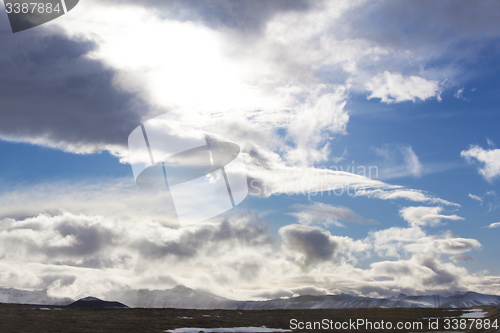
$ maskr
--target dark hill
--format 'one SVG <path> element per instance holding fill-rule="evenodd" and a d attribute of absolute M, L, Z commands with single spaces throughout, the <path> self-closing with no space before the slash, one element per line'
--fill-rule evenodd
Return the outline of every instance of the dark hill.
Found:
<path fill-rule="evenodd" d="M 127 308 L 129 307 L 119 302 L 113 301 L 104 301 L 100 299 L 93 297 L 85 297 L 66 306 L 66 308 Z"/>

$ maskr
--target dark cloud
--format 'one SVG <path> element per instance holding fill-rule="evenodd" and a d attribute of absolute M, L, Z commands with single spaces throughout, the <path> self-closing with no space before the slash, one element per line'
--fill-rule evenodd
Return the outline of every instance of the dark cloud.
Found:
<path fill-rule="evenodd" d="M 458 1 L 448 0 L 436 2 L 431 0 L 404 2 L 391 0 L 380 2 L 368 2 L 352 8 L 345 13 L 339 23 L 345 28 L 339 34 L 348 34 L 350 38 L 355 37 L 367 39 L 397 49 L 401 48 L 414 50 L 423 47 L 432 48 L 437 45 L 444 47 L 460 40 L 475 40 L 479 38 L 499 37 L 500 21 L 500 3 L 493 1 L 480 2 Z"/>
<path fill-rule="evenodd" d="M 332 260 L 335 253 L 339 245 L 331 236 L 318 227 L 313 227 L 301 225 L 289 225 L 280 229 L 280 233 L 283 241 L 284 248 L 293 253 L 298 253 L 304 257 L 301 263 L 307 266 L 313 265 L 313 264 Z"/>
<path fill-rule="evenodd" d="M 160 259 L 179 261 L 202 257 L 216 259 L 236 247 L 253 249 L 274 244 L 275 239 L 269 233 L 267 227 L 255 220 L 250 216 L 241 216 L 229 218 L 221 223 L 211 224 L 204 224 L 177 230 L 154 226 L 149 231 L 160 234 L 170 234 L 169 240 L 162 240 L 162 236 L 151 238 L 146 235 L 137 235 L 121 227 L 121 224 L 133 223 L 129 221 L 110 220 L 97 216 L 92 217 L 65 213 L 57 216 L 42 215 L 22 221 L 7 219 L 3 221 L 4 226 L 0 230 L 0 256 L 14 257 L 23 256 L 56 264 L 80 267 L 100 268 L 127 265 L 138 254 L 143 262 Z M 233 264 L 234 268 L 243 280 L 252 280 L 259 274 L 260 261 L 248 257 L 246 261 Z"/>
<path fill-rule="evenodd" d="M 172 1 L 152 0 L 145 0 L 140 2 L 140 6 L 155 10 L 160 17 L 167 19 L 173 19 L 181 21 L 190 21 L 199 22 L 212 28 L 222 28 L 226 27 L 245 31 L 246 32 L 259 30 L 275 15 L 280 12 L 293 11 L 305 11 L 316 4 L 315 2 L 304 0 L 275 0 L 271 1 L 265 0 L 238 1 L 226 0 L 213 0 L 209 1 L 197 0 L 176 0 Z M 131 4 L 138 5 L 138 2 L 131 0 L 105 0 L 113 4 Z"/>
<path fill-rule="evenodd" d="M 447 0 L 443 1 L 419 1 L 401 2 L 390 0 L 387 1 L 366 2 L 359 6 L 355 6 L 344 13 L 331 29 L 337 38 L 349 40 L 356 39 L 366 40 L 372 45 L 386 48 L 391 52 L 378 60 L 378 65 L 373 67 L 373 58 L 363 59 L 368 68 L 380 72 L 380 68 L 393 72 L 408 74 L 425 69 L 427 78 L 443 80 L 448 79 L 447 85 L 470 79 L 472 75 L 483 75 L 499 67 L 490 61 L 500 55 L 498 44 L 500 37 L 500 3 L 493 1 L 476 2 Z M 466 67 L 476 66 L 487 61 L 489 65 L 483 69 L 479 67 L 475 73 L 462 70 Z M 399 55 L 410 51 L 412 61 Z"/>
<path fill-rule="evenodd" d="M 100 251 L 107 246 L 115 246 L 116 234 L 110 229 L 97 224 L 83 224 L 76 219 L 65 221 L 59 224 L 55 229 L 62 237 L 72 237 L 76 240 L 74 244 L 70 246 L 54 246 L 46 248 L 46 253 L 51 257 L 57 257 L 62 255 L 73 256 L 88 256 Z"/>
<path fill-rule="evenodd" d="M 431 258 L 427 258 L 422 261 L 421 264 L 426 267 L 432 270 L 435 273 L 431 277 L 423 279 L 424 285 L 434 286 L 438 286 L 451 284 L 457 282 L 458 276 L 448 271 L 442 267 L 435 259 Z"/>
<path fill-rule="evenodd" d="M 228 246 L 237 246 L 257 247 L 265 245 L 271 245 L 274 239 L 270 236 L 266 226 L 250 219 L 243 219 L 237 223 L 235 220 L 226 220 L 219 224 L 201 224 L 195 228 L 189 229 L 183 229 L 179 237 L 173 240 L 170 240 L 159 243 L 144 239 L 135 243 L 134 246 L 143 256 L 154 259 L 159 259 L 168 256 L 172 256 L 180 260 L 191 258 L 203 254 L 207 256 L 217 256 L 220 250 L 227 250 Z"/>
<path fill-rule="evenodd" d="M 27 223 L 21 222 L 16 223 L 11 227 L 5 229 L 1 238 L 4 243 L 10 247 L 34 256 L 44 255 L 54 261 L 66 260 L 71 259 L 71 262 L 77 261 L 91 257 L 102 251 L 108 246 L 115 246 L 117 236 L 114 231 L 91 220 L 91 219 L 81 216 L 67 215 L 52 217 L 42 215 L 37 218 L 29 219 Z"/>
<path fill-rule="evenodd" d="M 126 147 L 128 135 L 140 122 L 142 118 L 149 110 L 145 103 L 131 94 L 117 90 L 113 85 L 114 71 L 107 68 L 101 63 L 85 56 L 98 47 L 92 42 L 84 39 L 71 39 L 63 35 L 48 32 L 39 26 L 37 33 L 0 34 L 0 111 L 0 137 L 40 143 L 63 148 L 70 146 L 74 151 L 87 152 L 104 149 L 104 145 L 114 145 Z M 0 14 L 0 20 L 6 20 L 5 16 Z"/>

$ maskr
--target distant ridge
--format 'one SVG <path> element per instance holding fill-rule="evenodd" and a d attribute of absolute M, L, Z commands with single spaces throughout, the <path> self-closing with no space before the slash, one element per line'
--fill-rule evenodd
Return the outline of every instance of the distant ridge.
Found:
<path fill-rule="evenodd" d="M 105 301 L 98 298 L 92 297 L 85 297 L 66 306 L 66 308 L 129 308 L 129 307 L 119 302 L 113 301 Z"/>
<path fill-rule="evenodd" d="M 500 296 L 488 295 L 472 292 L 457 293 L 450 296 L 433 295 L 415 296 L 409 296 L 402 294 L 398 296 L 387 298 L 375 298 L 355 296 L 346 294 L 334 295 L 308 295 L 293 297 L 285 299 L 276 299 L 264 301 L 236 301 L 217 296 L 210 293 L 197 291 L 183 286 L 178 286 L 168 290 L 135 290 L 129 291 L 115 298 L 132 307 L 151 308 L 212 309 L 253 310 L 288 309 L 332 309 L 355 308 L 459 308 L 486 305 L 500 306 Z"/>
<path fill-rule="evenodd" d="M 438 295 L 410 296 L 403 294 L 388 298 L 375 298 L 356 296 L 346 294 L 332 295 L 306 295 L 282 299 L 276 299 L 264 301 L 237 301 L 218 296 L 208 292 L 198 291 L 179 285 L 171 289 L 163 290 L 150 290 L 146 289 L 134 290 L 129 290 L 119 294 L 114 292 L 107 297 L 118 301 L 110 302 L 93 297 L 87 297 L 74 302 L 68 298 L 60 299 L 47 296 L 46 291 L 30 291 L 4 288 L 0 288 L 0 303 L 38 304 L 43 305 L 66 305 L 70 308 L 125 308 L 130 307 L 147 308 L 212 309 L 245 310 L 297 309 L 334 309 L 357 308 L 462 308 L 476 306 L 490 305 L 500 307 L 500 296 L 488 295 L 468 291 L 446 296 Z"/>

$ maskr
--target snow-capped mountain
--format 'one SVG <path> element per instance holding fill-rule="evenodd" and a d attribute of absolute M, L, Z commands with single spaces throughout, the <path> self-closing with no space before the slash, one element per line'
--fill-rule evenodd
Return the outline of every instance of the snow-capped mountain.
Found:
<path fill-rule="evenodd" d="M 473 292 L 460 293 L 449 296 L 432 295 L 426 296 L 411 296 L 401 295 L 389 298 L 374 298 L 354 296 L 345 294 L 336 295 L 306 296 L 301 296 L 285 299 L 277 299 L 265 301 L 236 301 L 224 298 L 205 292 L 201 292 L 182 286 L 178 286 L 169 290 L 147 290 L 129 291 L 121 297 L 115 297 L 121 302 L 131 307 L 138 307 L 207 309 L 257 310 L 284 309 L 331 309 L 354 308 L 457 308 L 484 305 L 500 306 L 500 296 L 486 295 Z"/>
<path fill-rule="evenodd" d="M 144 289 L 138 290 L 130 290 L 121 295 L 116 295 L 115 298 L 121 302 L 131 307 L 150 308 L 170 308 L 193 309 L 210 309 L 223 308 L 226 302 L 235 302 L 209 293 L 194 290 L 181 285 L 174 288 L 166 290 L 148 290 Z"/>
<path fill-rule="evenodd" d="M 472 292 L 467 292 L 465 293 L 459 294 L 447 297 L 441 303 L 440 307 L 445 308 L 460 308 L 476 306 L 485 305 L 491 305 L 496 306 L 500 305 L 500 296 L 488 295 Z"/>
<path fill-rule="evenodd" d="M 263 301 L 237 301 L 217 296 L 207 292 L 198 291 L 179 285 L 174 288 L 165 290 L 130 290 L 120 294 L 112 293 L 105 298 L 116 300 L 130 307 L 143 308 L 167 308 L 200 309 L 256 310 L 287 309 L 331 309 L 354 308 L 460 308 L 484 305 L 500 306 L 500 296 L 486 295 L 473 292 L 458 293 L 447 296 L 438 295 L 410 296 L 402 294 L 398 296 L 389 298 L 375 298 L 354 296 L 345 294 L 335 295 L 325 295 L 315 296 L 311 295 Z M 12 289 L 0 288 L 0 303 L 11 303 L 53 305 L 67 305 L 74 301 L 68 298 L 61 299 L 47 296 L 46 291 L 28 291 Z"/>
<path fill-rule="evenodd" d="M 11 303 L 26 304 L 49 305 L 65 305 L 69 304 L 75 300 L 68 298 L 60 298 L 52 297 L 48 296 L 46 290 L 37 290 L 33 291 L 27 290 L 22 290 L 10 288 L 0 288 L 0 303 Z"/>

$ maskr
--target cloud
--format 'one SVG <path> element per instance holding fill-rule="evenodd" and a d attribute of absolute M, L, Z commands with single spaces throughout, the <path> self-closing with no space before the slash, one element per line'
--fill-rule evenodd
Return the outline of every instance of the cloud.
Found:
<path fill-rule="evenodd" d="M 413 189 L 407 189 L 403 188 L 401 189 L 390 189 L 385 191 L 381 189 L 367 189 L 369 190 L 363 189 L 361 190 L 354 195 L 359 196 L 364 196 L 382 199 L 387 200 L 404 199 L 413 201 L 418 202 L 425 202 L 433 204 L 438 204 L 460 206 L 459 204 L 455 203 L 439 198 L 433 197 L 422 191 Z"/>
<path fill-rule="evenodd" d="M 346 103 L 346 93 L 345 88 L 340 87 L 333 93 L 322 93 L 320 92 L 329 86 L 324 85 L 317 88 L 313 95 L 308 97 L 306 101 L 297 112 L 297 115 L 288 128 L 288 136 L 293 139 L 296 144 L 295 148 L 287 152 L 287 160 L 293 163 L 305 164 L 306 160 L 310 164 L 317 162 L 328 160 L 329 154 L 329 149 L 328 144 L 324 145 L 321 149 L 317 149 L 320 144 L 326 140 L 324 138 L 334 134 L 345 134 L 349 116 L 347 112 L 344 108 Z"/>
<path fill-rule="evenodd" d="M 461 152 L 461 156 L 467 160 L 467 162 L 472 163 L 476 160 L 483 166 L 478 168 L 479 173 L 489 182 L 493 182 L 500 174 L 500 149 L 488 149 L 486 150 L 476 145 L 472 145 L 469 149 Z"/>
<path fill-rule="evenodd" d="M 497 223 L 492 223 L 485 228 L 495 228 L 500 227 L 500 222 L 495 222 Z"/>
<path fill-rule="evenodd" d="M 299 223 L 306 224 L 326 224 L 324 225 L 332 224 L 338 226 L 345 226 L 339 221 L 342 221 L 360 224 L 373 224 L 378 222 L 373 219 L 365 219 L 360 216 L 348 208 L 340 206 L 334 206 L 327 204 L 317 202 L 310 205 L 295 204 L 291 208 L 298 211 L 293 213 L 289 213 L 287 214 L 296 217 L 299 221 Z"/>
<path fill-rule="evenodd" d="M 481 206 L 483 202 L 483 199 L 480 197 L 476 195 L 474 195 L 470 193 L 467 195 L 472 199 L 480 202 Z"/>
<path fill-rule="evenodd" d="M 314 2 L 298 0 L 287 1 L 281 0 L 270 2 L 263 0 L 259 0 L 248 2 L 234 2 L 226 0 L 219 0 L 207 2 L 198 0 L 186 0 L 164 2 L 160 0 L 147 0 L 139 3 L 129 0 L 106 0 L 105 2 L 111 5 L 126 5 L 124 4 L 139 6 L 150 9 L 160 13 L 163 19 L 170 19 L 182 21 L 189 21 L 198 22 L 214 29 L 236 29 L 246 33 L 257 32 L 263 29 L 268 21 L 281 12 L 293 11 L 304 12 L 315 6 Z"/>
<path fill-rule="evenodd" d="M 44 214 L 18 222 L 10 219 L 3 220 L 0 236 L 2 243 L 1 256 L 9 260 L 30 257 L 34 260 L 57 262 L 76 257 L 83 261 L 101 251 L 105 250 L 107 246 L 113 246 L 114 236 L 116 232 L 107 227 L 102 218 L 96 217 L 78 216 L 67 213 L 53 217 Z M 9 251 L 15 247 L 18 251 Z"/>
<path fill-rule="evenodd" d="M 487 40 L 498 36 L 498 29 L 492 29 L 496 6 L 484 4 L 480 6 L 447 3 L 443 5 L 425 4 L 410 6 L 345 2 L 285 1 L 237 3 L 219 0 L 208 3 L 197 1 L 149 2 L 111 1 L 82 2 L 73 13 L 38 28 L 40 35 L 2 36 L 3 82 L 9 82 L 3 89 L 2 110 L 15 110 L 2 117 L 4 126 L 0 128 L 2 139 L 21 141 L 79 153 L 90 153 L 107 150 L 126 161 L 126 137 L 141 121 L 174 108 L 203 108 L 210 117 L 239 113 L 251 122 L 285 131 L 287 139 L 274 149 L 292 163 L 310 165 L 329 157 L 329 139 L 345 133 L 350 113 L 343 108 L 352 90 L 363 89 L 365 85 L 386 91 L 372 91 L 372 95 L 390 101 L 425 99 L 438 95 L 437 83 L 460 72 L 459 67 L 437 66 L 423 71 L 424 65 L 444 55 L 458 60 L 469 57 L 452 46 L 463 40 L 474 42 L 473 52 L 479 52 L 477 34 Z M 476 20 L 467 29 L 457 24 L 464 15 L 463 8 L 485 20 Z M 383 25 L 374 25 L 380 17 L 384 17 Z M 402 84 L 399 88 L 391 85 L 394 79 Z M 430 51 L 423 45 L 440 45 Z M 374 87 L 374 80 L 382 80 L 380 87 Z M 157 36 L 162 36 L 163 43 L 157 43 Z M 396 28 L 415 22 L 405 29 Z M 427 22 L 426 28 L 416 22 Z"/>
<path fill-rule="evenodd" d="M 417 177 L 421 175 L 422 167 L 417 156 L 414 152 L 410 145 L 401 149 L 407 166 L 412 175 L 417 176 Z"/>
<path fill-rule="evenodd" d="M 423 238 L 427 235 L 418 227 L 409 228 L 391 227 L 386 229 L 375 231 L 371 231 L 366 240 L 373 245 L 374 252 L 380 257 L 394 257 L 399 258 L 401 257 L 401 253 L 407 243 L 415 242 L 418 239 Z"/>
<path fill-rule="evenodd" d="M 92 58 L 91 54 L 99 48 L 96 42 L 86 37 L 72 38 L 60 33 L 55 33 L 40 27 L 46 33 L 34 34 L 3 34 L 1 38 L 2 48 L 0 52 L 0 116 L 2 120 L 0 127 L 0 138 L 4 140 L 23 142 L 50 147 L 73 153 L 94 153 L 106 150 L 121 157 L 127 154 L 125 147 L 129 133 L 151 109 L 145 102 L 133 94 L 118 89 L 113 83 L 115 71 Z M 1 15 L 0 21 L 7 20 L 7 16 Z"/>
<path fill-rule="evenodd" d="M 420 177 L 423 172 L 423 167 L 411 146 L 407 145 L 397 145 L 395 149 L 387 145 L 383 148 L 376 148 L 375 151 L 377 155 L 384 158 L 383 166 L 380 170 L 380 175 L 382 179 L 387 179 L 411 176 L 416 177 Z"/>
<path fill-rule="evenodd" d="M 426 225 L 435 226 L 440 224 L 442 219 L 457 220 L 463 220 L 463 218 L 456 215 L 443 215 L 438 213 L 443 212 L 443 207 L 429 207 L 422 206 L 418 207 L 406 207 L 400 210 L 400 214 L 410 225 L 415 226 L 424 226 Z"/>
<path fill-rule="evenodd" d="M 326 261 L 332 260 L 336 250 L 338 249 L 339 245 L 330 234 L 317 227 L 306 226 L 302 225 L 289 225 L 280 229 L 280 234 L 283 240 L 283 245 L 284 249 L 293 255 L 297 261 L 306 266 Z"/>
<path fill-rule="evenodd" d="M 22 219 L 39 215 L 41 213 L 56 215 L 63 211 L 67 211 L 76 214 L 110 216 L 128 219 L 147 220 L 152 220 L 171 227 L 179 227 L 176 216 L 172 199 L 166 191 L 145 190 L 135 185 L 132 177 L 124 179 L 102 179 L 93 181 L 40 183 L 28 186 L 16 186 L 4 184 L 3 190 L 0 194 L 0 199 L 3 203 L 0 207 L 0 218 L 9 218 Z"/>
<path fill-rule="evenodd" d="M 325 288 L 309 287 L 300 287 L 296 288 L 293 288 L 292 290 L 294 294 L 294 296 L 297 295 L 324 295 L 328 294 L 328 290 L 324 289 Z"/>
<path fill-rule="evenodd" d="M 158 286 L 165 283 L 170 286 L 181 283 L 180 273 L 185 267 L 196 266 L 201 262 L 210 265 L 216 261 L 227 270 L 228 275 L 235 273 L 235 278 L 251 282 L 258 272 L 262 262 L 262 254 L 270 251 L 275 241 L 264 225 L 258 223 L 253 217 L 202 224 L 192 228 L 177 229 L 167 228 L 156 222 L 145 220 L 134 220 L 96 216 L 77 215 L 67 212 L 52 216 L 44 214 L 22 220 L 4 219 L 0 231 L 2 264 L 7 266 L 24 261 L 51 271 L 51 265 L 60 265 L 59 272 L 49 273 L 56 278 L 50 279 L 40 274 L 46 280 L 36 282 L 41 286 L 68 292 L 69 285 L 62 286 L 60 281 L 74 275 L 73 292 L 83 293 L 88 288 L 78 289 L 83 277 L 76 273 L 80 269 L 96 278 L 100 275 L 107 276 L 103 281 L 121 280 L 120 284 L 111 289 L 124 288 L 124 281 L 134 284 L 154 284 Z M 158 265 L 170 267 L 169 274 L 173 274 L 173 278 L 166 279 L 168 275 L 156 270 Z M 121 273 L 128 272 L 136 272 L 127 278 Z M 96 269 L 103 270 L 97 273 L 91 273 Z M 163 280 L 153 281 L 163 275 Z M 0 281 L 5 286 L 6 280 Z M 232 251 L 231 257 L 226 255 Z"/>
<path fill-rule="evenodd" d="M 450 232 L 442 236 L 432 236 L 426 237 L 419 239 L 415 243 L 406 245 L 405 248 L 408 251 L 416 254 L 429 252 L 430 253 L 437 251 L 440 253 L 451 254 L 459 254 L 470 251 L 474 249 L 480 248 L 481 244 L 477 240 L 473 239 L 468 239 L 455 237 Z"/>
<path fill-rule="evenodd" d="M 260 136 L 257 129 L 250 125 L 248 130 L 242 129 L 242 133 L 245 133 L 245 138 L 239 142 L 245 154 L 246 169 L 249 180 L 249 190 L 250 194 L 261 197 L 269 197 L 273 195 L 291 195 L 298 194 L 307 195 L 309 199 L 319 195 L 338 196 L 342 195 L 357 196 L 364 196 L 386 200 L 404 199 L 419 202 L 425 202 L 446 205 L 459 205 L 443 199 L 437 198 L 426 192 L 386 183 L 379 180 L 370 178 L 372 171 L 365 168 L 356 174 L 352 172 L 340 171 L 332 169 L 301 166 L 289 166 L 278 153 L 270 151 L 265 147 L 266 144 L 279 145 L 279 139 L 263 130 L 259 140 L 270 139 L 266 142 L 261 142 L 262 146 L 247 138 Z M 231 138 L 236 129 L 243 123 L 233 123 L 226 136 Z M 224 129 L 220 130 L 224 135 Z"/>
<path fill-rule="evenodd" d="M 365 88 L 372 93 L 366 99 L 380 98 L 383 103 L 397 103 L 405 101 L 411 101 L 415 102 L 416 98 L 424 101 L 429 98 L 437 96 L 438 100 L 440 99 L 439 94 L 439 83 L 436 81 L 429 81 L 421 77 L 413 76 L 405 77 L 399 73 L 392 73 L 385 71 L 384 73 L 380 73 L 365 84 Z"/>
<path fill-rule="evenodd" d="M 398 258 L 398 261 L 376 261 L 371 264 L 373 274 L 379 278 L 390 278 L 390 283 L 408 287 L 415 290 L 428 288 L 432 289 L 436 287 L 452 290 L 464 284 L 461 274 L 468 274 L 463 267 L 456 266 L 450 263 L 445 263 L 440 259 L 443 254 L 454 254 L 451 258 L 455 262 L 462 262 L 460 257 L 465 261 L 468 256 L 459 256 L 459 254 L 480 248 L 481 244 L 477 240 L 461 238 L 455 236 L 449 232 L 443 235 L 427 235 L 418 225 L 412 224 L 407 228 L 394 227 L 370 233 L 365 242 L 372 242 L 374 251 L 381 259 L 388 256 Z"/>
<path fill-rule="evenodd" d="M 490 277 L 478 277 L 469 274 L 464 268 L 442 260 L 441 255 L 453 255 L 452 259 L 459 263 L 459 255 L 480 247 L 479 242 L 473 239 L 460 238 L 449 233 L 437 236 L 425 234 L 418 225 L 407 228 L 394 227 L 371 232 L 368 237 L 356 240 L 349 237 L 333 235 L 319 226 L 289 225 L 279 228 L 281 239 L 273 236 L 258 215 L 251 213 L 234 215 L 181 229 L 170 228 L 151 220 L 119 217 L 77 214 L 65 212 L 53 215 L 43 214 L 24 219 L 2 219 L 0 233 L 0 284 L 11 287 L 48 289 L 49 294 L 76 298 L 91 294 L 97 297 L 115 296 L 131 289 L 167 289 L 179 284 L 210 291 L 225 297 L 241 299 L 260 299 L 291 296 L 297 294 L 321 294 L 346 292 L 367 295 L 375 291 L 380 295 L 388 296 L 401 292 L 410 293 L 436 292 L 458 288 L 487 288 Z M 369 258 L 372 265 L 361 268 L 358 261 Z M 390 256 L 395 256 L 396 260 L 388 261 Z"/>
<path fill-rule="evenodd" d="M 462 88 L 457 91 L 456 92 L 453 96 L 454 97 L 458 99 L 460 99 L 466 101 L 470 101 L 470 99 L 469 98 L 465 98 L 463 95 L 464 88 Z"/>
<path fill-rule="evenodd" d="M 447 80 L 449 84 L 461 86 L 460 81 L 466 80 L 477 74 L 470 72 L 464 63 L 473 64 L 481 52 L 489 47 L 490 43 L 495 41 L 499 36 L 497 19 L 499 8 L 497 3 L 483 3 L 479 6 L 469 3 L 447 1 L 439 3 L 429 2 L 424 2 L 408 6 L 392 1 L 373 3 L 362 2 L 362 11 L 357 5 L 350 8 L 344 13 L 338 23 L 338 27 L 342 27 L 341 36 L 345 38 L 356 38 L 370 41 L 382 48 L 389 50 L 386 57 L 380 56 L 377 60 L 384 62 L 384 69 L 392 73 L 399 72 L 406 76 L 419 74 L 427 79 L 436 80 L 440 82 Z M 481 45 L 476 44 L 478 40 L 482 40 Z M 459 23 L 467 19 L 465 25 Z M 439 62 L 438 66 L 430 65 Z"/>
<path fill-rule="evenodd" d="M 466 255 L 455 255 L 457 256 L 453 256 L 449 258 L 453 260 L 453 261 L 457 263 L 462 262 L 473 262 L 471 263 L 477 262 L 477 260 L 470 256 Z"/>

